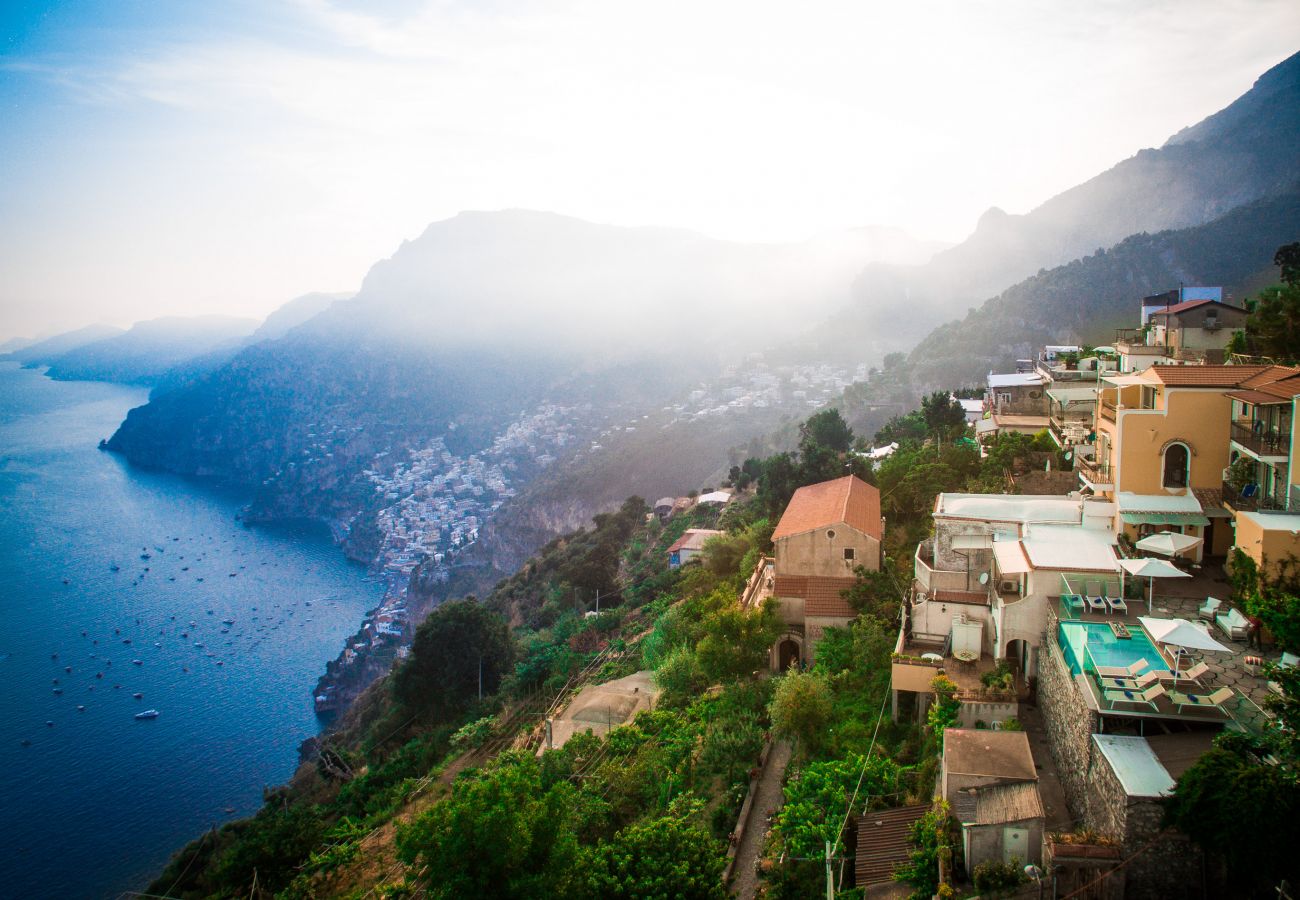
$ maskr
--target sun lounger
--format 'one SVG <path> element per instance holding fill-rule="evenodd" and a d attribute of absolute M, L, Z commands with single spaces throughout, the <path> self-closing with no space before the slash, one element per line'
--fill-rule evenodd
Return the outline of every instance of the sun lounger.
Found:
<path fill-rule="evenodd" d="M 1131 676 L 1115 677 L 1104 677 L 1100 679 L 1103 690 L 1119 690 L 1140 691 L 1145 689 L 1152 683 L 1160 679 L 1163 673 L 1148 669 L 1135 677 Z"/>
<path fill-rule="evenodd" d="M 1127 614 L 1128 609 L 1126 603 L 1122 596 L 1112 597 L 1109 596 L 1110 591 L 1107 587 L 1103 587 L 1103 600 L 1111 613 Z"/>
<path fill-rule="evenodd" d="M 1103 695 L 1106 701 L 1111 704 L 1128 703 L 1138 705 L 1144 704 L 1154 710 L 1157 709 L 1155 699 L 1166 694 L 1165 688 L 1159 684 L 1155 684 L 1142 691 L 1130 690 L 1112 690 L 1104 691 Z"/>
<path fill-rule="evenodd" d="M 1128 667 L 1109 667 L 1099 666 L 1094 669 L 1098 676 L 1104 678 L 1134 678 L 1141 672 L 1149 666 L 1147 660 L 1140 658 L 1135 660 Z"/>
<path fill-rule="evenodd" d="M 1229 608 L 1226 612 L 1215 615 L 1215 621 L 1219 628 L 1232 640 L 1240 640 L 1246 638 L 1249 623 L 1242 613 L 1235 608 Z"/>
<path fill-rule="evenodd" d="M 1178 672 L 1176 680 L 1174 671 L 1160 671 L 1159 676 L 1160 680 L 1166 682 L 1190 682 L 1199 684 L 1200 678 L 1209 672 L 1209 666 L 1204 662 L 1199 662 L 1186 669 Z"/>
<path fill-rule="evenodd" d="M 1233 696 L 1233 690 L 1228 687 L 1222 687 L 1208 695 L 1185 693 L 1174 691 L 1169 693 L 1170 698 L 1178 707 L 1180 711 L 1186 707 L 1208 708 L 1220 706 Z"/>
<path fill-rule="evenodd" d="M 1085 606 L 1085 602 L 1082 596 L 1075 594 L 1066 594 L 1061 596 L 1071 614 L 1084 611 Z"/>
<path fill-rule="evenodd" d="M 1090 582 L 1085 584 L 1085 599 L 1089 609 L 1094 612 L 1105 613 L 1108 611 L 1108 607 L 1100 589 L 1099 585 Z"/>

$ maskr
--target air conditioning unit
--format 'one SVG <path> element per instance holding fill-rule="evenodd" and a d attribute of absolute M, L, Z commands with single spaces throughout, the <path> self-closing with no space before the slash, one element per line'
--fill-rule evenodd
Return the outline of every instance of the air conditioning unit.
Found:
<path fill-rule="evenodd" d="M 1017 581 L 1011 580 L 1012 581 L 1002 580 L 999 586 L 999 593 L 1013 593 L 1018 591 L 1019 585 Z"/>

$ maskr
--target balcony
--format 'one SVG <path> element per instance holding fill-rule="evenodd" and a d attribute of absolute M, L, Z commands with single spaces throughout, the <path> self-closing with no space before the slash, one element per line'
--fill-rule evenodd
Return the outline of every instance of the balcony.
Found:
<path fill-rule="evenodd" d="M 934 568 L 933 550 L 930 541 L 924 541 L 918 544 L 914 560 L 914 577 L 921 590 L 927 593 L 939 591 L 969 591 L 971 578 L 966 571 L 943 570 Z"/>
<path fill-rule="evenodd" d="M 1096 459 L 1075 459 L 1076 470 L 1089 485 L 1095 489 L 1110 490 L 1114 485 L 1114 479 L 1112 467 L 1108 461 L 1100 461 Z"/>
<path fill-rule="evenodd" d="M 1290 431 L 1271 430 L 1261 422 L 1234 421 L 1231 426 L 1231 440 L 1259 456 L 1285 457 L 1289 455 L 1290 447 Z"/>
<path fill-rule="evenodd" d="M 1263 497 L 1259 495 L 1259 486 L 1255 484 L 1248 484 L 1240 492 L 1226 481 L 1222 485 L 1222 497 L 1225 504 L 1235 511 L 1279 511 L 1285 509 L 1285 503 L 1283 498 L 1273 496 Z"/>
<path fill-rule="evenodd" d="M 1115 401 L 1103 399 L 1098 402 L 1098 411 L 1100 416 L 1108 421 L 1115 422 L 1117 418 L 1117 406 Z"/>

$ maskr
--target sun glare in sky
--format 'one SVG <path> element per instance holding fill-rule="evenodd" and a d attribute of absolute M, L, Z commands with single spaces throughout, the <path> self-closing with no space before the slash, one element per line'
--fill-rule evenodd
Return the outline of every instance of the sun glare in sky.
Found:
<path fill-rule="evenodd" d="M 1300 9 L 1292 0 L 1044 3 L 1021 0 L 944 0 L 914 3 L 611 2 L 331 3 L 320 0 L 242 3 L 46 2 L 5 5 L 0 56 L 0 337 L 161 315 L 217 312 L 257 316 L 308 290 L 355 290 L 369 267 L 430 223 L 466 209 L 534 208 L 620 225 L 670 225 L 736 240 L 789 241 L 859 225 L 894 225 L 925 238 L 960 241 L 990 205 L 1021 213 L 1225 106 L 1296 48 Z"/>

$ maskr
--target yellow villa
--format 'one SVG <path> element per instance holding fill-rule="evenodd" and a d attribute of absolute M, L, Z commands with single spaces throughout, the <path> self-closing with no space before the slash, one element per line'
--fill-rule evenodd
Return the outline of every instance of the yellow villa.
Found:
<path fill-rule="evenodd" d="M 1261 397 L 1300 392 L 1300 369 L 1280 366 L 1247 365 L 1155 366 L 1140 373 L 1105 376 L 1097 404 L 1095 453 L 1092 459 L 1079 461 L 1080 479 L 1094 494 L 1116 502 L 1115 530 L 1134 540 L 1154 531 L 1176 530 L 1205 539 L 1197 554 L 1223 555 L 1234 542 L 1230 513 L 1222 504 L 1229 465 L 1234 453 L 1262 452 L 1254 444 L 1240 445 L 1233 438 L 1242 438 L 1241 403 L 1258 402 Z M 1255 426 L 1252 418 L 1246 432 L 1273 435 L 1278 425 Z"/>

